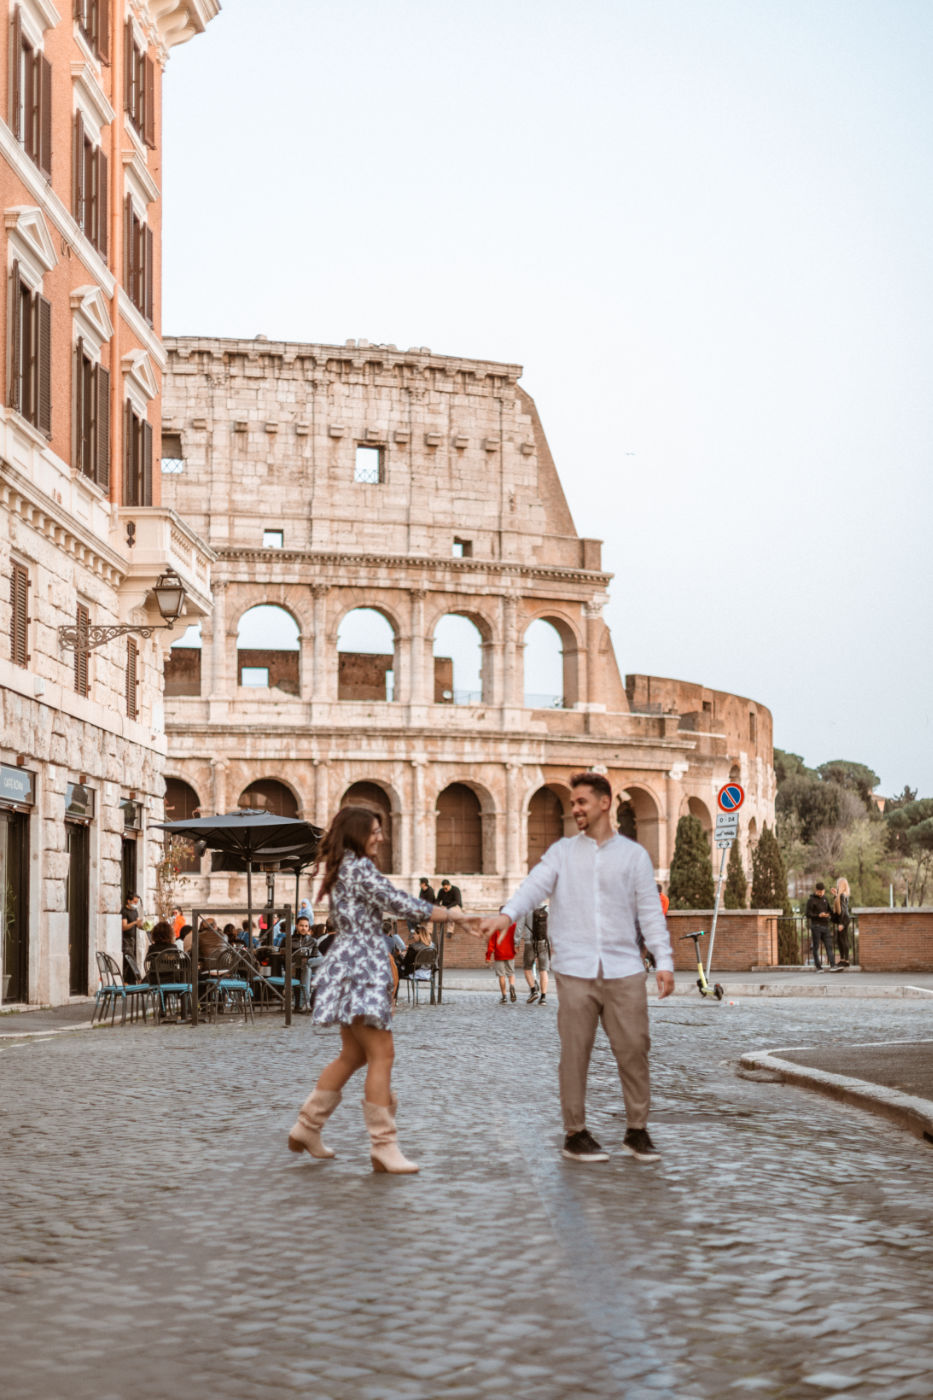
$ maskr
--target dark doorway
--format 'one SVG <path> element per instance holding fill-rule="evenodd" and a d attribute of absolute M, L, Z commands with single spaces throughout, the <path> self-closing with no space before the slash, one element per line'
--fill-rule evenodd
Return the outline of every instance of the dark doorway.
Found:
<path fill-rule="evenodd" d="M 372 808 L 381 820 L 383 840 L 378 849 L 375 864 L 385 874 L 394 873 L 393 828 L 390 800 L 384 790 L 375 783 L 362 781 L 352 784 L 346 791 L 341 802 L 341 806 L 360 806 Z"/>
<path fill-rule="evenodd" d="M 90 859 L 89 827 L 80 823 L 66 822 L 66 842 L 69 861 L 67 884 L 67 902 L 69 957 L 69 987 L 71 995 L 87 995 L 89 990 L 89 893 Z"/>
<path fill-rule="evenodd" d="M 124 907 L 130 894 L 137 893 L 137 842 L 135 836 L 124 836 L 122 840 L 121 863 L 121 900 Z"/>
<path fill-rule="evenodd" d="M 480 803 L 474 792 L 464 784 L 453 783 L 438 795 L 436 810 L 436 858 L 435 867 L 437 875 L 483 873 L 482 819 Z"/>
<path fill-rule="evenodd" d="M 3 1002 L 26 1002 L 28 998 L 28 846 L 29 818 L 25 814 L 0 811 L 0 934 L 2 938 L 2 984 L 0 998 Z"/>

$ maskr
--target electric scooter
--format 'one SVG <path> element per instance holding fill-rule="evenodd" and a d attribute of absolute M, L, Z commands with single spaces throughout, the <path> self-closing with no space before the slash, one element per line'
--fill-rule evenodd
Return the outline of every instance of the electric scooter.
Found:
<path fill-rule="evenodd" d="M 699 940 L 706 935 L 705 931 L 700 931 L 683 935 L 681 941 L 691 938 L 694 942 L 698 973 L 697 985 L 702 996 L 714 996 L 718 1001 L 722 1000 L 724 990 L 721 984 L 717 983 L 710 985 L 704 970 L 702 958 L 699 947 Z"/>

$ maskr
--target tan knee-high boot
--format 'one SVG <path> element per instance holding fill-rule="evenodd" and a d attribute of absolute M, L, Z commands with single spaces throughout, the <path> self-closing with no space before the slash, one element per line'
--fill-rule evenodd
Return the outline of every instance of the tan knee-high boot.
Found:
<path fill-rule="evenodd" d="M 341 1091 L 325 1091 L 316 1087 L 299 1110 L 298 1119 L 290 1131 L 288 1139 L 288 1147 L 295 1152 L 306 1151 L 315 1158 L 331 1158 L 335 1156 L 334 1151 L 324 1145 L 320 1134 L 323 1123 L 333 1112 L 341 1100 Z"/>
<path fill-rule="evenodd" d="M 371 1140 L 371 1160 L 374 1171 L 395 1174 L 416 1173 L 419 1169 L 418 1165 L 406 1159 L 398 1147 L 395 1116 L 399 1099 L 392 1094 L 390 1106 L 377 1105 L 363 1099 L 364 1118 Z"/>

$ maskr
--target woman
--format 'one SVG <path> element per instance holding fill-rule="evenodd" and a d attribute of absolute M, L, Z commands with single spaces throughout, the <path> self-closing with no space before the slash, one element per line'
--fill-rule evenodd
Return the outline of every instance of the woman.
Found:
<path fill-rule="evenodd" d="M 843 967 L 849 967 L 849 934 L 850 916 L 849 907 L 850 889 L 848 881 L 842 876 L 837 882 L 832 891 L 833 897 L 833 921 L 835 926 L 837 946 L 839 953 L 839 965 Z"/>
<path fill-rule="evenodd" d="M 147 954 L 151 951 L 162 951 L 167 948 L 173 948 L 175 944 L 175 938 L 171 923 L 165 920 L 161 920 L 154 925 L 149 936 L 150 940 Z"/>
<path fill-rule="evenodd" d="M 315 1158 L 330 1158 L 336 1154 L 321 1141 L 321 1127 L 340 1101 L 342 1088 L 356 1071 L 366 1065 L 364 1116 L 371 1143 L 371 1160 L 374 1171 L 398 1174 L 417 1172 L 418 1165 L 405 1159 L 398 1146 L 395 1117 L 397 1102 L 390 1085 L 394 1051 L 392 1032 L 392 982 L 382 930 L 383 911 L 418 922 L 448 920 L 469 924 L 462 910 L 441 909 L 395 888 L 372 863 L 383 838 L 380 819 L 370 808 L 344 807 L 337 814 L 323 842 L 319 856 L 325 868 L 319 896 L 328 896 L 337 937 L 317 977 L 313 1023 L 340 1026 L 341 1048 L 339 1055 L 324 1069 L 289 1134 L 288 1145 L 293 1152 L 307 1151 Z"/>

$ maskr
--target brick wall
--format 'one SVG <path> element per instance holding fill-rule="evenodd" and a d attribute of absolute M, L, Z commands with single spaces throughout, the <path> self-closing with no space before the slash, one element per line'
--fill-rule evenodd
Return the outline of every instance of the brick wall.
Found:
<path fill-rule="evenodd" d="M 863 971 L 933 972 L 933 908 L 893 909 L 883 907 L 856 909 L 859 921 L 859 964 Z"/>
<path fill-rule="evenodd" d="M 718 970 L 741 971 L 777 965 L 777 920 L 781 911 L 721 911 L 718 919 L 713 967 Z M 696 966 L 693 942 L 681 942 L 681 935 L 701 929 L 708 933 L 712 920 L 712 911 L 669 912 L 668 923 L 674 955 L 675 970 L 692 971 Z M 445 944 L 445 968 L 481 968 L 485 966 L 485 941 L 459 930 Z M 407 929 L 404 921 L 399 921 L 399 933 L 407 940 Z M 708 938 L 701 942 L 705 964 Z M 521 966 L 520 955 L 516 965 Z"/>

